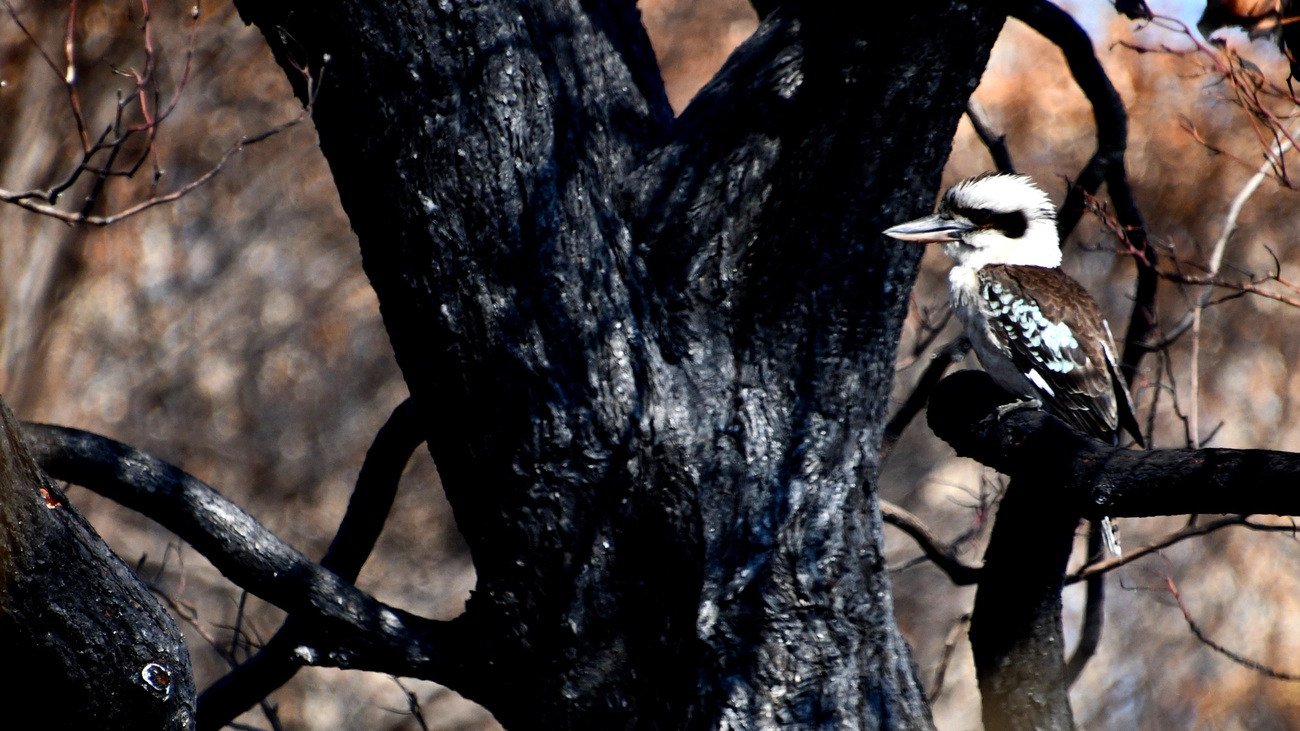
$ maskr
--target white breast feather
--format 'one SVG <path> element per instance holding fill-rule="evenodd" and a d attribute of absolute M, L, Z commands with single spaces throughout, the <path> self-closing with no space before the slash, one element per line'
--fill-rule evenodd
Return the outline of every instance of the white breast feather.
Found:
<path fill-rule="evenodd" d="M 980 283 L 976 270 L 956 265 L 949 273 L 950 300 L 956 314 L 961 322 L 984 369 L 1003 389 L 1032 399 L 1041 389 L 1052 395 L 1051 388 L 1045 388 L 1045 380 L 1038 374 L 1022 373 L 1004 351 L 989 329 L 990 324 L 991 306 L 1009 307 L 1015 298 L 1007 291 L 993 299 L 983 296 L 980 291 Z M 1015 333 L 1008 332 L 1009 337 Z"/>

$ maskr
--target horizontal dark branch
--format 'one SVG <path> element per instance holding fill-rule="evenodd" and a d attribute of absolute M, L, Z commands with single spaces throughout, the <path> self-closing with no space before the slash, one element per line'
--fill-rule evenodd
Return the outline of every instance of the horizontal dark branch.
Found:
<path fill-rule="evenodd" d="M 964 370 L 945 379 L 935 389 L 928 412 L 929 426 L 961 455 L 971 457 L 1014 478 L 1031 478 L 1036 484 L 1060 486 L 1062 500 L 1075 502 L 1073 507 L 1082 517 L 1145 517 L 1161 515 L 1246 513 L 1252 514 L 1300 515 L 1300 454 L 1263 450 L 1207 449 L 1178 449 L 1139 451 L 1118 448 L 1072 431 L 1061 421 L 1038 410 L 1018 409 L 998 418 L 997 407 L 1015 400 L 999 390 L 985 373 Z"/>
<path fill-rule="evenodd" d="M 150 517 L 192 545 L 234 583 L 313 626 L 312 640 L 297 649 L 304 664 L 358 668 L 444 681 L 452 675 L 463 678 L 480 651 L 470 648 L 475 633 L 467 631 L 465 618 L 444 622 L 429 620 L 383 604 L 304 556 L 209 486 L 171 464 L 122 443 L 88 432 L 58 426 L 24 423 L 25 444 L 43 469 L 55 478 L 83 486 Z"/>

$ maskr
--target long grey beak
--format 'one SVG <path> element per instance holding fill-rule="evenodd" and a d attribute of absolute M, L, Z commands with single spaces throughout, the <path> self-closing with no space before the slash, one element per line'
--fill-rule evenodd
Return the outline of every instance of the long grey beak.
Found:
<path fill-rule="evenodd" d="M 944 242 L 958 240 L 961 234 L 974 228 L 971 224 L 937 214 L 928 216 L 891 227 L 882 233 L 898 240 L 926 243 Z"/>

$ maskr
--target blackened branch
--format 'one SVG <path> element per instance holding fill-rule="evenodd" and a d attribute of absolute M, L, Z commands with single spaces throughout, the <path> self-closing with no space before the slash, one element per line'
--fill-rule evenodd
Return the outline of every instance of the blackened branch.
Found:
<path fill-rule="evenodd" d="M 1003 495 L 989 539 L 972 612 L 970 635 L 973 658 L 982 700 L 984 728 L 1002 731 L 1074 731 L 1074 726 L 1069 705 L 1061 615 L 1061 583 L 1070 555 L 1078 517 L 1060 509 L 1052 495 L 1052 483 L 1032 474 L 1026 478 L 1013 477 Z"/>
<path fill-rule="evenodd" d="M 365 561 L 372 551 L 391 509 L 402 473 L 415 450 L 425 439 L 414 402 L 409 398 L 398 405 L 376 435 L 366 455 L 345 515 L 333 540 L 321 562 L 322 566 L 349 581 L 355 581 Z"/>
<path fill-rule="evenodd" d="M 170 464 L 134 448 L 99 435 L 70 428 L 24 423 L 25 443 L 43 470 L 57 479 L 81 485 L 153 519 L 192 545 L 232 582 L 291 614 L 311 621 L 316 629 L 311 643 L 293 648 L 305 664 L 365 669 L 445 682 L 454 676 L 463 682 L 477 667 L 475 657 L 484 654 L 476 645 L 469 615 L 447 622 L 432 621 L 381 603 L 339 576 L 306 558 L 233 503 L 201 481 Z"/>
<path fill-rule="evenodd" d="M 941 381 L 932 395 L 927 419 L 933 431 L 958 451 L 1011 477 L 1033 477 L 1037 483 L 1056 486 L 1060 507 L 1087 518 L 1199 514 L 1251 514 L 1300 515 L 1300 489 L 1295 488 L 1300 474 L 1300 454 L 1263 450 L 1209 449 L 1173 449 L 1141 451 L 1118 448 L 1072 431 L 1063 422 L 1038 410 L 1018 409 L 999 419 L 996 407 L 1014 398 L 998 392 L 986 373 L 964 370 Z"/>
<path fill-rule="evenodd" d="M 392 507 L 402 473 L 413 452 L 424 440 L 414 402 L 408 398 L 397 407 L 377 434 L 365 457 L 346 513 L 321 565 L 346 581 L 354 582 L 372 550 Z M 198 701 L 198 731 L 223 728 L 239 715 L 288 681 L 306 663 L 295 648 L 312 637 L 309 624 L 297 615 L 291 615 L 264 646 L 253 656 L 218 680 L 201 694 Z"/>
<path fill-rule="evenodd" d="M 1124 376 L 1131 387 L 1140 359 L 1149 351 L 1147 343 L 1156 326 L 1154 304 L 1159 277 L 1157 271 L 1158 253 L 1148 240 L 1145 223 L 1128 182 L 1124 158 L 1127 144 L 1128 117 L 1121 98 L 1096 57 L 1090 37 L 1072 16 L 1047 0 L 1013 0 L 1009 14 L 1024 22 L 1060 48 L 1076 82 L 1093 107 L 1097 139 L 1096 151 L 1071 185 L 1058 216 L 1058 231 L 1063 241 L 1078 223 L 1085 209 L 1085 198 L 1095 194 L 1101 183 L 1105 181 L 1117 217 L 1125 230 L 1127 243 L 1135 250 L 1138 270 L 1135 298 L 1122 358 Z"/>
<path fill-rule="evenodd" d="M 963 336 L 959 336 L 936 351 L 913 390 L 904 403 L 886 425 L 881 448 L 882 458 L 889 453 L 906 428 L 926 404 L 934 387 L 939 381 L 950 365 L 963 359 L 971 348 L 970 340 Z"/>
<path fill-rule="evenodd" d="M 1091 40 L 1087 33 L 1067 12 L 1045 0 L 1013 0 L 1009 6 L 1009 14 L 1025 23 L 1060 49 L 1076 82 L 1093 107 L 1097 141 L 1095 152 L 1073 182 L 1058 216 L 1058 230 L 1063 241 L 1076 226 L 1085 210 L 1083 194 L 1095 195 L 1110 168 L 1123 163 L 1127 142 L 1128 119 L 1121 98 L 1096 57 Z"/>
<path fill-rule="evenodd" d="M 1087 579 L 1084 615 L 1078 642 L 1065 667 L 1065 681 L 1068 687 L 1073 686 L 1089 661 L 1095 654 L 1099 646 L 1104 622 L 1105 582 L 1104 574 L 1096 574 Z M 1101 525 L 1097 522 L 1092 522 L 1089 527 L 1088 538 L 1088 562 L 1095 562 L 1101 560 L 1103 553 L 1103 543 Z"/>
<path fill-rule="evenodd" d="M 1138 252 L 1134 259 L 1137 269 L 1137 278 L 1134 301 L 1121 359 L 1121 370 L 1128 386 L 1132 388 L 1142 357 L 1151 350 L 1147 345 L 1156 330 L 1155 302 L 1160 274 L 1158 268 L 1159 253 L 1148 239 L 1145 223 L 1129 186 L 1122 162 L 1107 172 L 1107 187 L 1118 218 L 1124 227 L 1129 245 Z"/>
<path fill-rule="evenodd" d="M 958 556 L 951 546 L 940 541 L 923 521 L 911 512 L 886 501 L 881 501 L 881 509 L 884 522 L 898 528 L 915 540 L 928 559 L 947 575 L 955 585 L 968 585 L 976 583 L 979 577 L 980 567 L 967 564 Z"/>
<path fill-rule="evenodd" d="M 997 170 L 1006 173 L 1014 173 L 1015 171 L 1006 142 L 1006 135 L 995 131 L 985 109 L 972 97 L 967 104 L 966 115 L 977 135 L 988 151 Z"/>

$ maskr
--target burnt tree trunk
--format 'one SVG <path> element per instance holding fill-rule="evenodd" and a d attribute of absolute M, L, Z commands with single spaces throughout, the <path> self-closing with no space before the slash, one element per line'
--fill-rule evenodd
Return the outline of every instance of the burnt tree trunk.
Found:
<path fill-rule="evenodd" d="M 57 730 L 94 728 L 108 731 L 142 729 L 193 730 L 195 689 L 189 656 L 183 637 L 173 620 L 133 572 L 105 543 L 35 462 L 22 440 L 21 429 L 6 403 L 0 399 L 0 644 L 7 670 L 0 693 L 8 724 Z M 39 722 L 17 722 L 21 717 L 40 718 Z"/>
<path fill-rule="evenodd" d="M 894 623 L 874 485 L 897 340 L 921 249 L 885 242 L 881 229 L 930 209 L 956 124 L 1003 20 L 981 3 L 929 0 L 892 4 L 790 3 L 777 6 L 679 120 L 673 118 L 633 2 L 250 2 L 237 2 L 247 21 L 258 24 L 303 99 L 309 85 L 297 68 L 307 66 L 318 85 L 314 121 L 380 301 L 385 323 L 479 576 L 461 625 L 480 650 L 437 679 L 485 705 L 509 728 L 928 728 L 932 723 L 909 651 Z"/>

